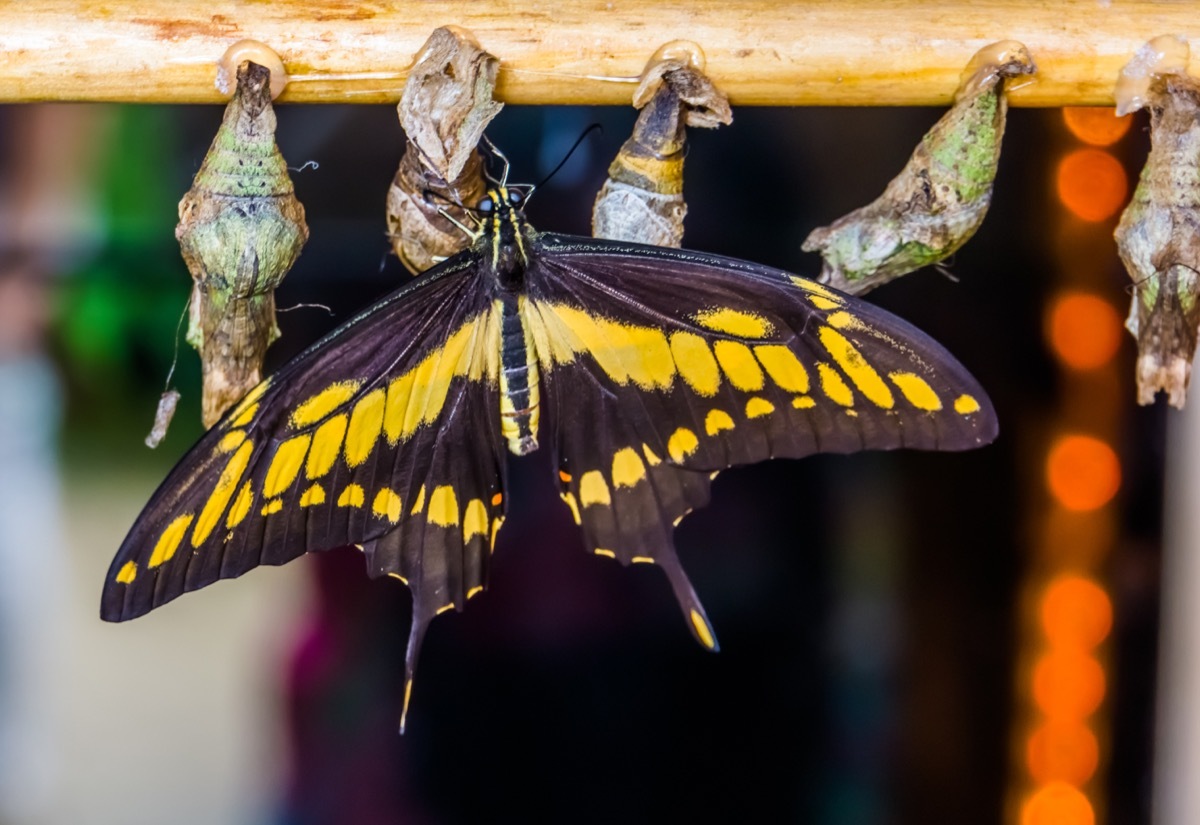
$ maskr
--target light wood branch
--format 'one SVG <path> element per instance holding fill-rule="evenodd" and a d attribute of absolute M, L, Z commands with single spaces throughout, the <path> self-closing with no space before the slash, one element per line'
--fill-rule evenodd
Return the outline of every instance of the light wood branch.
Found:
<path fill-rule="evenodd" d="M 216 102 L 223 99 L 214 86 L 215 62 L 230 44 L 245 37 L 263 41 L 280 53 L 293 78 L 281 100 L 299 102 L 396 102 L 413 55 L 435 27 L 450 24 L 466 27 L 502 62 L 497 95 L 506 102 L 534 104 L 627 104 L 646 59 L 665 41 L 688 38 L 702 45 L 708 57 L 707 73 L 736 105 L 943 105 L 951 99 L 969 58 L 982 46 L 1005 37 L 1025 42 L 1041 69 L 1037 79 L 1011 92 L 1013 106 L 1110 105 L 1117 71 L 1146 40 L 1164 33 L 1200 38 L 1200 16 L 1192 3 L 1169 0 L 930 0 L 863 0 L 784 2 L 772 0 L 428 0 L 424 2 L 369 2 L 277 0 L 266 2 L 147 0 L 21 0 L 0 5 L 0 101 Z"/>

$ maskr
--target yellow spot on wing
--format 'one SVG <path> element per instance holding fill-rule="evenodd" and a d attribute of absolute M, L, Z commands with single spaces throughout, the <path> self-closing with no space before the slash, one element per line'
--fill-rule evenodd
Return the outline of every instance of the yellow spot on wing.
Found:
<path fill-rule="evenodd" d="M 389 522 L 395 524 L 399 520 L 402 508 L 400 497 L 391 489 L 384 487 L 378 491 L 372 505 L 372 511 L 375 515 L 387 518 Z"/>
<path fill-rule="evenodd" d="M 677 368 L 686 383 L 697 393 L 703 396 L 714 396 L 719 389 L 721 378 L 716 361 L 707 343 L 701 336 L 688 332 L 675 332 L 670 339 L 670 347 Z"/>
<path fill-rule="evenodd" d="M 264 517 L 279 512 L 283 509 L 283 504 L 282 500 L 277 498 L 267 502 L 262 508 L 261 513 Z"/>
<path fill-rule="evenodd" d="M 824 362 L 818 362 L 817 366 L 821 387 L 826 396 L 841 406 L 848 407 L 853 405 L 854 401 L 853 395 L 850 389 L 835 370 Z"/>
<path fill-rule="evenodd" d="M 268 498 L 279 495 L 287 489 L 297 477 L 311 441 L 310 434 L 303 434 L 287 440 L 279 445 L 268 469 L 264 482 L 264 496 Z"/>
<path fill-rule="evenodd" d="M 745 338 L 763 338 L 773 333 L 774 328 L 769 320 L 758 314 L 726 308 L 698 312 L 694 317 L 697 323 L 709 329 Z"/>
<path fill-rule="evenodd" d="M 359 484 L 348 484 L 339 496 L 336 504 L 340 507 L 362 507 L 365 501 L 365 491 Z"/>
<path fill-rule="evenodd" d="M 844 298 L 818 282 L 795 276 L 791 276 L 791 281 L 808 294 L 813 305 L 825 310 L 834 309 L 844 304 Z"/>
<path fill-rule="evenodd" d="M 532 306 L 525 317 L 533 317 L 535 308 L 538 317 L 534 324 L 536 335 L 541 337 L 543 328 L 550 352 L 587 352 L 614 383 L 624 384 L 631 380 L 646 389 L 671 387 L 676 371 L 675 360 L 665 335 L 658 328 L 626 324 L 590 314 L 583 310 L 568 305 L 531 302 Z M 554 360 L 562 360 L 557 354 Z"/>
<path fill-rule="evenodd" d="M 733 341 L 722 340 L 714 343 L 713 347 L 717 360 L 733 386 L 743 391 L 754 391 L 762 389 L 764 377 L 762 370 L 751 351 L 746 345 Z"/>
<path fill-rule="evenodd" d="M 864 330 L 868 328 L 855 316 L 846 311 L 842 310 L 828 314 L 825 320 L 829 325 L 839 329 Z"/>
<path fill-rule="evenodd" d="M 774 405 L 769 401 L 760 397 L 755 397 L 747 400 L 745 411 L 747 418 L 756 418 L 768 415 L 775 411 Z"/>
<path fill-rule="evenodd" d="M 244 430 L 238 429 L 236 430 L 231 430 L 222 438 L 217 447 L 218 452 L 223 453 L 230 453 L 246 440 L 246 434 Z"/>
<path fill-rule="evenodd" d="M 157 541 L 147 564 L 148 568 L 155 568 L 169 560 L 173 557 L 194 517 L 194 514 L 186 514 L 177 517 L 165 528 Z"/>
<path fill-rule="evenodd" d="M 387 575 L 396 579 L 407 585 L 409 584 L 409 580 L 401 574 L 393 572 L 387 573 Z"/>
<path fill-rule="evenodd" d="M 243 427 L 248 425 L 253 419 L 258 407 L 258 402 L 270 385 L 270 379 L 267 379 L 252 389 L 245 395 L 231 414 L 230 427 Z"/>
<path fill-rule="evenodd" d="M 612 466 L 612 478 L 614 487 L 632 487 L 646 478 L 646 469 L 643 460 L 632 448 L 623 448 L 614 454 Z"/>
<path fill-rule="evenodd" d="M 792 406 L 797 409 L 806 409 L 813 408 L 816 402 L 810 396 L 798 396 L 793 399 Z"/>
<path fill-rule="evenodd" d="M 616 555 L 614 551 L 600 548 L 597 548 L 593 551 L 595 555 L 600 555 L 615 559 Z"/>
<path fill-rule="evenodd" d="M 380 436 L 383 420 L 386 401 L 386 395 L 383 389 L 375 389 L 365 395 L 355 406 L 351 414 L 345 438 L 345 455 L 347 464 L 351 467 L 357 467 L 367 459 Z"/>
<path fill-rule="evenodd" d="M 697 635 L 704 646 L 710 650 L 715 649 L 715 641 L 710 627 L 705 619 L 695 608 L 690 610 L 690 618 Z"/>
<path fill-rule="evenodd" d="M 809 391 L 809 377 L 807 371 L 792 351 L 787 346 L 773 345 L 759 345 L 754 348 L 754 353 L 772 380 L 782 389 L 788 392 L 804 393 Z"/>
<path fill-rule="evenodd" d="M 253 449 L 252 443 L 246 440 L 237 450 L 223 469 L 195 524 L 191 539 L 192 546 L 198 548 L 210 535 L 218 523 L 243 476 L 248 465 Z"/>
<path fill-rule="evenodd" d="M 570 510 L 574 521 L 577 525 L 581 524 L 581 518 L 578 503 L 573 493 L 569 492 L 564 492 L 559 495 L 568 506 Z"/>
<path fill-rule="evenodd" d="M 731 417 L 724 411 L 717 409 L 713 409 L 706 415 L 705 424 L 706 433 L 710 436 L 714 436 L 724 430 L 729 430 L 734 428 L 734 423 Z"/>
<path fill-rule="evenodd" d="M 430 496 L 426 518 L 429 523 L 440 526 L 453 526 L 459 524 L 459 512 L 457 499 L 453 487 L 446 485 L 435 488 Z"/>
<path fill-rule="evenodd" d="M 455 605 L 452 601 L 436 610 L 435 615 L 440 615 L 453 609 L 454 609 Z"/>
<path fill-rule="evenodd" d="M 410 515 L 416 515 L 422 512 L 425 504 L 426 490 L 425 485 L 422 485 L 419 489 L 416 499 L 410 512 Z"/>
<path fill-rule="evenodd" d="M 307 507 L 321 504 L 325 502 L 326 498 L 324 489 L 318 484 L 313 484 L 302 493 L 299 503 L 301 507 Z"/>
<path fill-rule="evenodd" d="M 119 583 L 124 584 L 130 584 L 135 580 L 137 573 L 137 564 L 133 561 L 127 561 L 121 568 L 118 573 L 115 580 Z"/>
<path fill-rule="evenodd" d="M 467 348 L 476 335 L 478 319 L 465 324 L 452 334 L 443 346 L 433 351 L 415 368 L 409 394 L 399 430 L 400 436 L 409 436 L 421 425 L 433 422 L 441 412 L 452 380 L 456 375 L 463 376 L 468 375 L 473 359 L 474 351 Z"/>
<path fill-rule="evenodd" d="M 232 529 L 242 522 L 249 512 L 253 498 L 253 494 L 251 488 L 251 483 L 248 479 L 242 486 L 229 511 L 226 522 L 226 529 Z"/>
<path fill-rule="evenodd" d="M 927 411 L 936 411 L 942 409 L 942 402 L 936 393 L 924 379 L 914 373 L 901 371 L 889 373 L 888 377 L 898 388 L 907 400 L 916 408 Z"/>
<path fill-rule="evenodd" d="M 390 382 L 387 390 L 383 418 L 383 431 L 390 444 L 397 444 L 401 438 L 411 436 L 419 426 L 433 422 L 442 411 L 453 377 L 466 377 L 472 380 L 493 379 L 498 371 L 499 345 L 499 329 L 494 310 L 473 317 L 452 333 L 443 345 L 431 351 L 417 366 Z"/>
<path fill-rule="evenodd" d="M 583 507 L 595 505 L 611 505 L 611 498 L 609 488 L 602 474 L 597 469 L 585 473 L 580 477 L 579 492 L 579 498 Z"/>
<path fill-rule="evenodd" d="M 661 460 L 659 456 L 653 452 L 649 445 L 643 443 L 642 448 L 646 461 L 649 466 L 655 466 L 661 464 Z"/>
<path fill-rule="evenodd" d="M 866 360 L 856 347 L 843 335 L 831 327 L 823 326 L 817 330 L 821 343 L 864 396 L 878 407 L 889 409 L 894 406 L 894 398 L 892 392 L 879 374 Z"/>
<path fill-rule="evenodd" d="M 468 590 L 465 598 L 470 599 L 482 591 L 483 589 L 482 585 L 476 585 Z"/>
<path fill-rule="evenodd" d="M 478 536 L 486 537 L 488 533 L 488 511 L 482 499 L 475 498 L 468 502 L 463 513 L 463 527 L 464 543 L 469 542 L 473 537 Z"/>
<path fill-rule="evenodd" d="M 325 417 L 350 401 L 356 393 L 360 385 L 357 381 L 348 380 L 335 383 L 297 405 L 291 416 L 291 422 L 294 428 L 303 428 L 322 421 Z"/>
<path fill-rule="evenodd" d="M 680 463 L 686 458 L 695 452 L 699 445 L 699 441 L 694 432 L 689 429 L 680 427 L 669 438 L 667 446 L 668 454 L 675 463 Z"/>
<path fill-rule="evenodd" d="M 954 402 L 955 411 L 963 415 L 971 414 L 980 410 L 980 404 L 974 397 L 967 394 L 962 394 Z"/>
<path fill-rule="evenodd" d="M 306 477 L 311 480 L 323 477 L 333 466 L 341 451 L 343 439 L 346 433 L 348 420 L 346 414 L 341 414 L 327 420 L 316 429 L 308 455 L 305 469 Z"/>

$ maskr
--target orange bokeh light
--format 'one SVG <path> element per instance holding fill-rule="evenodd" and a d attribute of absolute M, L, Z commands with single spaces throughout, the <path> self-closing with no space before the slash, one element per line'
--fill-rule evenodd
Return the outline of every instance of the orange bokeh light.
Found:
<path fill-rule="evenodd" d="M 1103 700 L 1106 688 L 1105 675 L 1101 666 L 1095 658 L 1084 653 L 1073 651 L 1052 650 L 1042 655 L 1035 666 L 1033 676 L 1033 695 L 1036 705 L 1049 719 L 1059 721 L 1078 721 L 1086 718 L 1098 708 Z"/>
<path fill-rule="evenodd" d="M 1037 782 L 1042 784 L 1054 781 L 1064 781 L 1077 786 L 1084 784 L 1094 775 L 1099 763 L 1099 747 L 1095 735 L 1081 722 L 1047 722 L 1032 733 L 1026 747 L 1026 761 L 1030 776 Z"/>
<path fill-rule="evenodd" d="M 1096 509 L 1108 503 L 1119 489 L 1121 481 L 1121 469 L 1119 461 L 1113 449 L 1103 441 L 1089 436 L 1070 435 L 1059 438 L 1052 447 L 1047 459 L 1046 476 L 1049 489 L 1060 504 L 1069 510 L 1084 511 Z"/>
<path fill-rule="evenodd" d="M 1109 302 L 1086 292 L 1072 291 L 1060 295 L 1051 308 L 1048 323 L 1048 336 L 1057 357 L 1067 365 L 1078 370 L 1094 369 L 1108 363 L 1118 351 L 1121 339 L 1121 321 L 1119 315 Z"/>
<path fill-rule="evenodd" d="M 1105 590 L 1092 580 L 1080 576 L 1067 574 L 1058 577 L 1047 586 L 1041 601 L 1040 617 L 1043 630 L 1052 647 L 1085 651 L 1092 649 L 1106 638 L 1112 627 L 1112 604 Z"/>
<path fill-rule="evenodd" d="M 1075 137 L 1084 142 L 1096 146 L 1108 146 L 1118 141 L 1128 132 L 1133 119 L 1128 116 L 1117 117 L 1114 109 L 1103 107 L 1065 107 L 1063 111 L 1063 118 L 1066 126 Z"/>
<path fill-rule="evenodd" d="M 1089 800 L 1082 792 L 1068 784 L 1061 782 L 1055 782 L 1040 789 L 1027 799 L 1022 809 L 1021 818 L 1021 825 L 1095 825 L 1095 815 Z"/>
<path fill-rule="evenodd" d="M 1127 175 L 1119 161 L 1109 153 L 1098 149 L 1086 148 L 1073 151 L 1063 158 L 1058 167 L 1057 180 L 1057 191 L 1060 200 L 1070 211 L 1083 220 L 1091 222 L 1103 221 L 1114 215 L 1124 203 L 1128 189 Z"/>

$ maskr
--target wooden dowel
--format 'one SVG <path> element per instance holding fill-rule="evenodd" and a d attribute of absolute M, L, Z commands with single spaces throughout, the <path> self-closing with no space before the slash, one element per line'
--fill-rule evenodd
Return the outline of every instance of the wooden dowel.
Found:
<path fill-rule="evenodd" d="M 942 105 L 950 101 L 968 61 L 981 46 L 1007 37 L 1025 42 L 1041 70 L 1036 80 L 1012 91 L 1011 103 L 1025 106 L 1110 105 L 1117 71 L 1146 40 L 1165 33 L 1200 39 L 1200 17 L 1194 4 L 1175 0 L 932 0 L 863 0 L 788 2 L 765 0 L 431 0 L 424 2 L 275 1 L 250 3 L 215 0 L 184 3 L 177 0 L 22 0 L 0 5 L 0 101 L 218 102 L 214 63 L 231 43 L 249 37 L 268 44 L 281 55 L 293 79 L 280 100 L 298 102 L 396 102 L 411 59 L 434 28 L 452 23 L 472 30 L 483 46 L 502 60 L 497 95 L 506 102 L 533 104 L 627 104 L 646 59 L 666 40 L 685 39 L 700 43 L 708 56 L 707 72 L 736 105 Z"/>

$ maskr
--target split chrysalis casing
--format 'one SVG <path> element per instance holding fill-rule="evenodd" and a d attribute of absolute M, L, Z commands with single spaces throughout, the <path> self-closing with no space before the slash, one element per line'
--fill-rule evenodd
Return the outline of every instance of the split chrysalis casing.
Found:
<path fill-rule="evenodd" d="M 454 222 L 470 223 L 464 204 L 475 204 L 486 191 L 482 159 L 477 148 L 486 127 L 504 106 L 492 98 L 499 61 L 482 49 L 470 33 L 456 26 L 436 29 L 419 52 L 408 77 L 397 113 L 407 137 L 406 148 L 387 197 L 387 220 L 394 251 L 413 275 L 466 248 L 471 240 Z"/>

